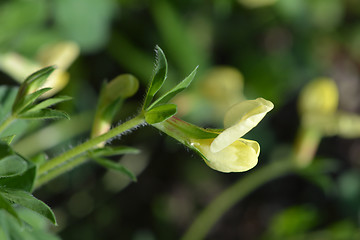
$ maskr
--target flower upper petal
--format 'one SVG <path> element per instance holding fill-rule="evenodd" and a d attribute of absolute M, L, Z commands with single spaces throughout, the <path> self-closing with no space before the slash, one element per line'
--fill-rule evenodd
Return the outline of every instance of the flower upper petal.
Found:
<path fill-rule="evenodd" d="M 213 153 L 220 151 L 225 148 L 244 135 L 257 125 L 270 110 L 272 110 L 274 106 L 272 102 L 269 101 L 262 98 L 256 98 L 258 99 L 244 101 L 232 107 L 226 114 L 224 120 L 224 125 L 228 128 L 223 131 L 219 136 L 215 138 L 210 147 L 210 149 Z"/>

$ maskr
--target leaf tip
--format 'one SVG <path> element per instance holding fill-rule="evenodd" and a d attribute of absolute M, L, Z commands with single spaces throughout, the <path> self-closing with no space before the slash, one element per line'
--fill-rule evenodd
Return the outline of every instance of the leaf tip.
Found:
<path fill-rule="evenodd" d="M 131 175 L 131 180 L 136 183 L 138 180 L 136 176 L 134 174 L 132 177 Z"/>

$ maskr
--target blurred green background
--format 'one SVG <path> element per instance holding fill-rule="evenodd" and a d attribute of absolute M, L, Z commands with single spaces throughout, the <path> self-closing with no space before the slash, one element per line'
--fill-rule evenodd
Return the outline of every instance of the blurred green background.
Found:
<path fill-rule="evenodd" d="M 94 0 L 1 0 L 0 5 L 0 58 L 12 51 L 34 62 L 43 46 L 69 41 L 76 43 L 80 49 L 80 54 L 68 69 L 70 76 L 68 84 L 60 93 L 72 96 L 74 100 L 60 105 L 77 121 L 55 127 L 53 122 L 43 122 L 44 127 L 60 129 L 66 133 L 57 146 L 50 146 L 46 151 L 50 157 L 56 155 L 88 138 L 94 109 L 102 82 L 123 73 L 130 73 L 140 79 L 140 91 L 126 102 L 117 117 L 117 121 L 124 121 L 138 111 L 151 75 L 154 62 L 154 48 L 157 44 L 165 51 L 169 64 L 168 87 L 183 79 L 199 64 L 199 72 L 192 86 L 174 100 L 179 105 L 179 116 L 203 127 L 222 128 L 222 115 L 230 105 L 242 99 L 266 98 L 276 104 L 274 109 L 246 138 L 258 141 L 262 147 L 257 169 L 290 151 L 300 122 L 296 107 L 297 97 L 302 87 L 313 78 L 327 76 L 335 80 L 340 92 L 340 109 L 354 113 L 360 112 L 360 2 L 356 0 L 188 0 L 184 1 Z M 216 172 L 205 165 L 201 158 L 173 140 L 147 126 L 111 142 L 137 147 L 142 150 L 141 154 L 124 156 L 122 162 L 138 174 L 138 183 L 130 183 L 126 177 L 100 168 L 90 163 L 50 183 L 34 194 L 53 208 L 60 226 L 52 228 L 64 239 L 131 239 L 136 240 L 179 239 L 197 215 L 212 199 L 237 180 L 252 172 L 225 174 Z M 245 198 L 220 219 L 208 235 L 208 239 L 351 239 L 359 232 L 360 180 L 359 140 L 330 137 L 321 142 L 317 156 L 319 164 L 306 172 L 286 176 L 267 183 Z M 0 78 L 3 84 L 17 85 L 4 66 L 0 65 Z M 17 151 L 30 154 L 31 144 L 23 142 Z M 45 139 L 58 138 L 52 131 Z M 30 129 L 25 137 L 30 137 L 37 132 Z"/>

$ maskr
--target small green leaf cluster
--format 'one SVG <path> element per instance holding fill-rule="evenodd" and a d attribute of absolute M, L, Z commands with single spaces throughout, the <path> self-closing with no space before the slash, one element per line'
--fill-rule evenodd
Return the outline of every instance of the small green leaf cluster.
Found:
<path fill-rule="evenodd" d="M 14 204 L 27 208 L 41 215 L 50 220 L 54 224 L 56 224 L 55 216 L 51 209 L 43 202 L 34 197 L 32 193 L 37 175 L 37 167 L 35 163 L 14 152 L 10 146 L 15 134 L 0 137 L 0 209 L 4 209 L 8 213 L 14 217 L 21 226 L 23 223 L 19 216 Z M 49 109 L 49 107 L 56 104 L 71 99 L 68 97 L 64 96 L 47 99 L 42 101 L 38 101 L 44 93 L 50 90 L 50 88 L 41 88 L 45 81 L 55 69 L 53 66 L 48 66 L 28 76 L 18 89 L 16 97 L 13 99 L 10 116 L 3 121 L 0 126 L 1 131 L 5 130 L 15 119 L 49 119 L 62 118 L 69 119 L 69 116 L 64 112 L 57 110 Z"/>
<path fill-rule="evenodd" d="M 169 118 L 176 114 L 177 110 L 177 105 L 167 103 L 176 95 L 188 87 L 194 78 L 196 74 L 198 66 L 195 68 L 192 73 L 184 79 L 178 84 L 170 90 L 158 98 L 154 101 L 152 101 L 156 93 L 160 90 L 164 83 L 167 77 L 168 67 L 167 61 L 164 53 L 160 47 L 156 45 L 156 61 L 153 75 L 147 92 L 143 106 L 143 110 L 145 117 L 146 122 L 150 124 L 155 124 L 164 121 Z"/>
<path fill-rule="evenodd" d="M 61 96 L 54 98 L 47 99 L 38 103 L 39 102 L 35 102 L 45 93 L 52 89 L 50 88 L 41 88 L 45 81 L 55 69 L 53 66 L 49 66 L 38 71 L 30 75 L 23 83 L 20 87 L 14 103 L 12 109 L 12 115 L 14 118 L 27 119 L 51 119 L 62 118 L 69 119 L 69 116 L 65 112 L 48 108 L 48 107 L 64 101 L 70 100 L 72 98 L 65 96 Z"/>

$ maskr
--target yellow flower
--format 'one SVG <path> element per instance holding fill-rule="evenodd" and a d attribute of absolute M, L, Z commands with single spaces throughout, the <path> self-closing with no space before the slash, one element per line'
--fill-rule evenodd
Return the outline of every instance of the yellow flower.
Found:
<path fill-rule="evenodd" d="M 241 172 L 246 171 L 252 168 L 257 164 L 260 151 L 260 145 L 255 141 L 240 138 L 257 125 L 270 110 L 274 107 L 272 103 L 262 98 L 254 100 L 248 100 L 237 104 L 229 110 L 225 116 L 224 125 L 229 127 L 223 131 L 212 129 L 204 129 L 188 123 L 174 117 L 160 123 L 154 124 L 155 127 L 173 137 L 198 152 L 204 159 L 206 163 L 212 168 L 218 171 L 225 172 Z"/>
<path fill-rule="evenodd" d="M 346 138 L 356 138 L 360 137 L 360 116 L 356 114 L 340 111 L 338 110 L 339 98 L 339 94 L 337 86 L 334 80 L 324 77 L 317 78 L 308 83 L 300 93 L 299 97 L 298 106 L 301 117 L 301 124 L 296 141 L 295 150 L 296 159 L 299 166 L 308 166 L 313 160 L 322 137 L 338 135 L 338 136 Z"/>

